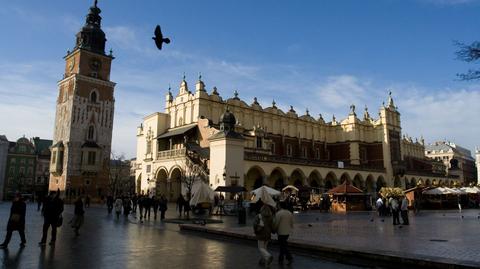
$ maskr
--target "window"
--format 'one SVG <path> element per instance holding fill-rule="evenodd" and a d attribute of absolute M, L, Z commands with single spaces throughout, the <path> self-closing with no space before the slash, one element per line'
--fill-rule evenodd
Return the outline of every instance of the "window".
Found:
<path fill-rule="evenodd" d="M 147 173 L 150 173 L 151 171 L 151 165 L 147 165 L 146 170 Z"/>
<path fill-rule="evenodd" d="M 88 130 L 88 134 L 87 139 L 90 140 L 94 140 L 94 126 L 90 126 Z"/>
<path fill-rule="evenodd" d="M 96 103 L 97 101 L 97 93 L 94 91 L 92 91 L 90 95 L 90 100 L 92 103 Z"/>
<path fill-rule="evenodd" d="M 19 174 L 21 176 L 25 175 L 25 167 L 20 167 Z"/>
<path fill-rule="evenodd" d="M 12 177 L 15 173 L 15 167 L 10 167 L 9 175 L 10 174 Z"/>
<path fill-rule="evenodd" d="M 180 117 L 178 123 L 179 126 L 183 124 L 183 119 L 184 118 Z"/>
<path fill-rule="evenodd" d="M 25 164 L 25 159 L 21 158 L 23 159 L 20 159 L 20 164 Z"/>
<path fill-rule="evenodd" d="M 275 148 L 275 143 L 272 143 L 271 146 L 271 153 L 274 154 L 276 153 Z"/>
<path fill-rule="evenodd" d="M 51 163 L 54 164 L 56 163 L 56 155 L 57 151 L 53 151 L 52 154 L 52 156 Z"/>
<path fill-rule="evenodd" d="M 15 158 L 11 158 L 10 162 L 11 164 L 15 164 L 16 163 L 16 159 Z"/>
<path fill-rule="evenodd" d="M 26 147 L 24 145 L 20 145 L 22 146 L 19 146 L 19 151 L 22 152 L 26 152 Z"/>
<path fill-rule="evenodd" d="M 88 153 L 88 157 L 87 164 L 90 165 L 95 165 L 96 157 L 96 152 L 90 151 Z"/>
<path fill-rule="evenodd" d="M 147 143 L 146 153 L 148 154 L 152 152 L 152 141 L 150 140 L 148 140 Z"/>
<path fill-rule="evenodd" d="M 30 165 L 33 165 L 34 161 L 33 163 L 33 159 L 30 159 L 29 162 Z"/>
<path fill-rule="evenodd" d="M 33 174 L 33 168 L 32 167 L 28 167 L 27 172 L 27 176 L 32 176 Z"/>
<path fill-rule="evenodd" d="M 321 149 L 317 148 L 315 150 L 315 158 L 319 160 L 320 158 L 320 150 Z"/>
<path fill-rule="evenodd" d="M 256 147 L 259 148 L 263 148 L 262 142 L 262 138 L 257 136 L 256 139 Z"/>
<path fill-rule="evenodd" d="M 307 149 L 304 145 L 304 147 L 302 147 L 302 156 L 303 158 L 307 158 L 308 157 L 307 154 Z"/>
<path fill-rule="evenodd" d="M 291 144 L 287 144 L 286 150 L 287 148 L 286 152 L 287 156 L 292 156 L 292 148 Z"/>

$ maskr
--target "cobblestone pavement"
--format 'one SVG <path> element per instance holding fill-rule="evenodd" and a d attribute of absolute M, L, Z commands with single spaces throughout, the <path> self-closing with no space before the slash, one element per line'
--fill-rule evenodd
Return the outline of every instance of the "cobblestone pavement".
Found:
<path fill-rule="evenodd" d="M 461 213 L 454 211 L 423 211 L 415 216 L 411 211 L 409 216 L 410 226 L 401 225 L 393 226 L 391 217 L 385 217 L 384 221 L 373 213 L 365 212 L 359 212 L 344 214 L 336 214 L 313 212 L 295 214 L 295 228 L 291 239 L 297 242 L 302 243 L 358 250 L 374 253 L 385 253 L 402 256 L 439 260 L 464 261 L 480 265 L 480 210 L 465 210 Z M 221 228 L 229 232 L 244 234 L 251 234 L 250 218 L 248 226 L 239 226 L 233 222 L 222 224 L 209 225 L 209 227 Z"/>
<path fill-rule="evenodd" d="M 35 205 L 29 203 L 27 213 L 27 222 L 26 227 L 27 245 L 23 249 L 19 247 L 20 239 L 15 232 L 7 250 L 0 250 L 0 260 L 1 268 L 95 268 L 239 268 L 259 268 L 258 263 L 259 255 L 255 244 L 210 239 L 189 234 L 180 233 L 177 224 L 163 224 L 159 221 L 148 221 L 142 224 L 135 219 L 131 218 L 127 220 L 122 217 L 117 221 L 113 215 L 108 216 L 105 208 L 86 208 L 85 223 L 80 231 L 81 235 L 77 239 L 68 225 L 68 221 L 72 216 L 73 207 L 67 205 L 64 215 L 64 225 L 59 229 L 56 246 L 42 248 L 37 245 L 41 237 L 41 228 L 43 220 Z M 290 268 L 360 268 L 353 266 L 345 265 L 317 259 L 312 257 L 296 255 L 294 264 Z M 0 203 L 0 240 L 3 240 L 10 207 L 10 203 Z M 284 268 L 275 261 L 270 268 Z M 174 212 L 169 209 L 167 217 L 174 217 Z M 273 250 L 274 256 L 279 255 Z"/>

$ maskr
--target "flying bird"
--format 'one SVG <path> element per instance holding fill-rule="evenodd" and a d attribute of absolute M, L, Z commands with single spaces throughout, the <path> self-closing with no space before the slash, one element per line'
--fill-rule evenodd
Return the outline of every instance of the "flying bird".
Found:
<path fill-rule="evenodd" d="M 163 43 L 168 44 L 170 43 L 170 39 L 168 38 L 163 38 L 163 35 L 161 29 L 159 25 L 157 25 L 154 32 L 155 35 L 156 36 L 151 38 L 156 41 L 155 42 L 155 43 L 158 49 L 161 50 L 162 48 Z"/>

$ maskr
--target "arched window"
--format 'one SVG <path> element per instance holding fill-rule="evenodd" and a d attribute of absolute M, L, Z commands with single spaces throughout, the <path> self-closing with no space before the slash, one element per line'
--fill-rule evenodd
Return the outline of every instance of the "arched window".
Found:
<path fill-rule="evenodd" d="M 94 140 L 94 126 L 90 126 L 88 130 L 88 135 L 87 139 L 90 140 Z"/>
<path fill-rule="evenodd" d="M 94 91 L 92 91 L 90 95 L 90 100 L 92 103 L 96 103 L 97 101 L 97 93 Z"/>

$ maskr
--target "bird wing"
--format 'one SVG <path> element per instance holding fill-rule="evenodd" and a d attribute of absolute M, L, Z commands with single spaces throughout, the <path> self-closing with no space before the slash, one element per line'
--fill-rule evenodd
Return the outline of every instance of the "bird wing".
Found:
<path fill-rule="evenodd" d="M 155 32 L 154 33 L 156 37 L 162 37 L 162 33 L 161 30 L 160 25 L 157 25 L 155 29 Z"/>
<path fill-rule="evenodd" d="M 164 38 L 163 41 L 164 42 L 167 44 L 171 43 L 170 42 L 170 39 L 168 38 Z"/>

